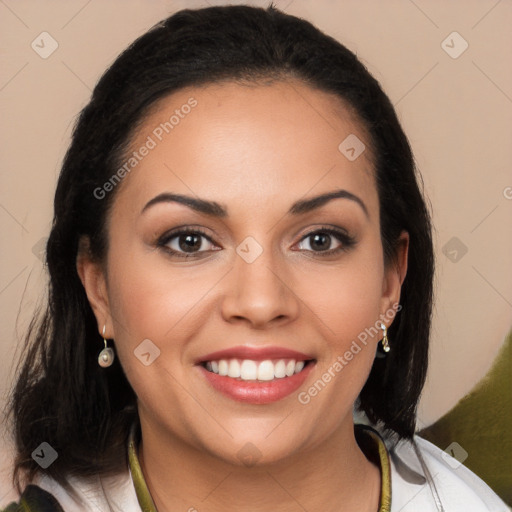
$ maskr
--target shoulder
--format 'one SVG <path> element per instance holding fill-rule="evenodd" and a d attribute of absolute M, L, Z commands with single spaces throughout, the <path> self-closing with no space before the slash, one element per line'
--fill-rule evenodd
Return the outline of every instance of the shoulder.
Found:
<path fill-rule="evenodd" d="M 41 512 L 64 512 L 60 504 L 53 495 L 36 485 L 30 484 L 25 489 L 21 495 L 19 501 L 10 503 L 6 508 L 2 508 L 0 512 L 24 512 L 28 511 Z"/>
<path fill-rule="evenodd" d="M 45 475 L 37 476 L 31 484 L 26 486 L 18 501 L 11 503 L 5 508 L 0 507 L 0 512 L 98 512 L 98 510 L 109 510 L 117 512 L 140 512 L 140 510 L 130 474 L 127 472 L 116 476 L 105 478 L 80 478 L 69 477 L 73 492 L 70 492 L 54 480 Z"/>
<path fill-rule="evenodd" d="M 433 511 L 448 511 L 455 512 L 459 511 L 486 512 L 510 512 L 509 508 L 483 480 L 458 461 L 456 457 L 462 458 L 456 452 L 451 455 L 419 436 L 414 436 L 414 443 L 409 441 L 401 441 L 395 445 L 388 445 L 391 467 L 392 493 L 392 512 Z"/>

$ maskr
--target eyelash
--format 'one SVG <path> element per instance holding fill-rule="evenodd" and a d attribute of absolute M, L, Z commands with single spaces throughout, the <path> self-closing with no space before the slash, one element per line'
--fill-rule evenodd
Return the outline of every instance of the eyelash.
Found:
<path fill-rule="evenodd" d="M 327 234 L 336 238 L 343 244 L 337 248 L 324 251 L 317 251 L 307 250 L 307 252 L 311 252 L 321 257 L 328 256 L 347 251 L 356 244 L 355 238 L 349 235 L 345 231 L 329 227 L 321 227 L 304 235 L 298 243 L 302 242 L 313 235 L 318 233 Z M 196 258 L 205 251 L 201 251 L 194 253 L 184 253 L 170 249 L 167 245 L 171 240 L 185 234 L 199 235 L 207 239 L 210 243 L 214 244 L 210 237 L 201 228 L 193 227 L 188 228 L 185 226 L 176 231 L 172 231 L 162 236 L 157 242 L 157 246 L 172 256 L 176 256 L 180 258 Z"/>

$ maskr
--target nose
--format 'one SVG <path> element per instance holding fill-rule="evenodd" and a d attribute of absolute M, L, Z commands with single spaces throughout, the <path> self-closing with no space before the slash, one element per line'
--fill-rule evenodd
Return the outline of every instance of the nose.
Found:
<path fill-rule="evenodd" d="M 250 264 L 237 255 L 234 267 L 224 285 L 226 289 L 222 305 L 222 316 L 229 323 L 248 323 L 252 328 L 260 329 L 279 324 L 284 324 L 294 320 L 299 312 L 300 300 L 293 291 L 293 278 L 282 262 L 278 265 L 270 250 L 266 250 L 254 261 Z"/>

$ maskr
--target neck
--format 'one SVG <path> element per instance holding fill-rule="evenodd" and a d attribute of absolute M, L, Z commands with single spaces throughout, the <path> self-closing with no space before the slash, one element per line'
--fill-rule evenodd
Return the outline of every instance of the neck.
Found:
<path fill-rule="evenodd" d="M 290 512 L 301 509 L 309 511 L 336 512 L 343 510 L 357 510 L 361 512 L 376 512 L 378 508 L 381 480 L 379 468 L 367 459 L 355 440 L 352 417 L 347 421 L 330 437 L 320 444 L 272 464 L 248 466 L 235 465 L 189 445 L 167 431 L 163 432 L 141 419 L 142 438 L 139 448 L 139 461 L 148 487 L 158 511 L 185 510 L 191 512 L 207 509 L 212 512 L 234 510 Z"/>

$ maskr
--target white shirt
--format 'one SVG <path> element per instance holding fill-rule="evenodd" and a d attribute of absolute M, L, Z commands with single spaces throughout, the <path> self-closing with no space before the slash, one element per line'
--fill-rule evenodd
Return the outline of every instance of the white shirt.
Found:
<path fill-rule="evenodd" d="M 415 435 L 415 441 L 426 468 L 425 470 L 412 444 L 401 440 L 394 449 L 386 442 L 390 454 L 392 493 L 391 512 L 507 512 L 511 510 L 485 482 L 454 458 L 423 438 Z"/>
<path fill-rule="evenodd" d="M 391 512 L 508 512 L 512 511 L 482 480 L 463 465 L 431 443 L 415 435 L 416 446 L 423 460 L 423 465 L 412 443 L 401 440 L 393 449 L 391 441 L 385 440 L 391 463 Z M 101 511 L 130 512 L 141 512 L 129 469 L 125 474 L 107 478 L 96 478 L 89 480 L 71 478 L 70 482 L 84 500 L 84 505 L 76 503 L 68 493 L 54 481 L 43 474 L 33 482 L 54 495 L 66 512 L 97 512 Z"/>

